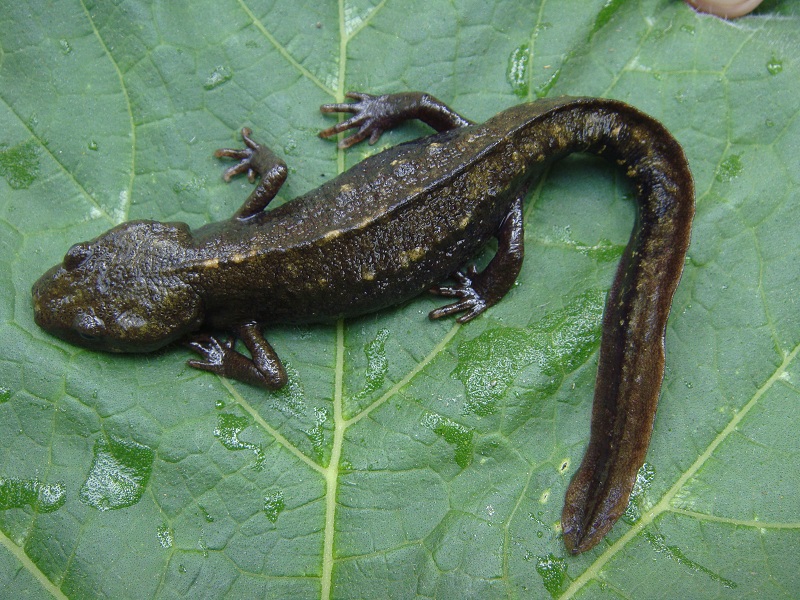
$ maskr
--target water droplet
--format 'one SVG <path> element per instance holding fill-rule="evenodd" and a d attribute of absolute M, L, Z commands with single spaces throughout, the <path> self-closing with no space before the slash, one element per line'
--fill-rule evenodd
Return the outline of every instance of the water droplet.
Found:
<path fill-rule="evenodd" d="M 186 568 L 183 564 L 179 564 L 178 567 L 178 569 L 179 573 L 183 574 L 187 573 L 187 569 Z"/>
<path fill-rule="evenodd" d="M 11 397 L 11 390 L 6 388 L 0 388 L 0 403 L 4 403 L 9 401 Z"/>
<path fill-rule="evenodd" d="M 215 68 L 207 78 L 204 84 L 204 88 L 207 90 L 213 89 L 223 84 L 232 78 L 233 74 L 229 68 L 220 65 Z"/>
<path fill-rule="evenodd" d="M 269 521 L 273 523 L 277 522 L 278 515 L 284 510 L 285 506 L 283 492 L 281 491 L 277 491 L 269 493 L 265 496 L 264 507 L 264 511 Z"/>
<path fill-rule="evenodd" d="M 157 529 L 157 537 L 160 544 L 164 549 L 168 549 L 173 547 L 174 540 L 172 531 L 167 524 L 161 524 Z"/>
<path fill-rule="evenodd" d="M 31 140 L 12 147 L 0 145 L 0 176 L 4 177 L 11 189 L 27 189 L 36 179 L 39 169 L 38 146 Z"/>
<path fill-rule="evenodd" d="M 24 480 L 13 478 L 0 478 L 0 510 L 4 510 L 29 506 L 38 512 L 43 513 L 53 512 L 63 506 L 66 500 L 66 488 L 63 483 L 49 484 L 43 484 L 38 479 Z"/>
<path fill-rule="evenodd" d="M 568 458 L 564 459 L 559 468 L 560 473 L 562 474 L 566 473 L 569 469 L 571 462 Z"/>
<path fill-rule="evenodd" d="M 687 33 L 691 35 L 695 35 L 696 31 L 695 27 L 685 24 L 680 27 L 680 31 Z"/>
<path fill-rule="evenodd" d="M 744 168 L 741 158 L 741 155 L 734 154 L 727 157 L 719 166 L 716 173 L 716 179 L 720 182 L 728 182 L 742 173 Z"/>
<path fill-rule="evenodd" d="M 581 244 L 575 244 L 575 248 L 582 254 L 598 262 L 615 262 L 619 260 L 624 252 L 625 246 L 614 243 L 604 238 L 598 241 L 596 245 L 589 246 Z"/>
<path fill-rule="evenodd" d="M 59 46 L 60 44 L 62 54 L 66 55 L 71 53 L 73 50 L 68 40 L 64 39 L 60 39 L 59 42 Z"/>
<path fill-rule="evenodd" d="M 324 453 L 324 425 L 328 418 L 328 411 L 324 408 L 315 408 L 315 425 L 310 428 L 306 433 L 311 442 L 315 458 L 319 461 L 322 460 Z"/>
<path fill-rule="evenodd" d="M 123 508 L 136 504 L 143 494 L 150 477 L 155 454 L 150 448 L 132 441 L 124 441 L 112 436 L 99 438 L 94 445 L 94 458 L 86 480 L 81 488 L 79 496 L 81 501 L 101 511 Z"/>
<path fill-rule="evenodd" d="M 769 61 L 768 60 L 767 66 L 767 70 L 770 75 L 776 75 L 782 72 L 783 68 L 783 61 L 778 59 L 773 55 Z"/>
<path fill-rule="evenodd" d="M 217 399 L 215 402 L 215 408 L 219 410 L 220 410 L 224 409 L 226 405 L 223 399 Z"/>
<path fill-rule="evenodd" d="M 485 416 L 493 413 L 497 403 L 505 394 L 521 369 L 531 364 L 539 365 L 540 379 L 536 387 L 541 394 L 554 393 L 565 376 L 586 362 L 599 344 L 605 294 L 598 290 L 589 290 L 576 298 L 561 310 L 552 312 L 530 327 L 496 327 L 486 330 L 477 337 L 458 344 L 458 364 L 452 375 L 463 382 L 467 398 L 464 412 Z"/>
<path fill-rule="evenodd" d="M 238 436 L 240 432 L 249 426 L 249 421 L 246 417 L 229 414 L 220 414 L 218 417 L 218 424 L 213 433 L 224 447 L 231 451 L 249 450 L 253 451 L 256 456 L 256 462 L 253 468 L 257 470 L 261 469 L 265 460 L 265 456 L 261 447 L 252 443 L 241 441 Z"/>
<path fill-rule="evenodd" d="M 666 544 L 666 538 L 662 535 L 649 532 L 645 530 L 642 534 L 648 542 L 654 547 L 657 552 L 665 554 L 666 556 L 692 571 L 704 574 L 714 581 L 730 589 L 738 587 L 737 583 L 731 580 L 725 578 L 708 568 L 688 558 L 678 546 Z"/>
<path fill-rule="evenodd" d="M 460 424 L 444 416 L 432 413 L 428 413 L 423 416 L 422 424 L 432 430 L 449 444 L 455 446 L 455 461 L 457 465 L 463 469 L 470 465 L 473 459 L 473 443 L 474 429 Z"/>
<path fill-rule="evenodd" d="M 211 515 L 203 506 L 199 505 L 198 504 L 198 508 L 202 511 L 202 515 L 206 522 L 211 523 L 213 523 L 215 520 Z"/>
<path fill-rule="evenodd" d="M 526 550 L 525 555 L 524 553 L 523 559 L 528 562 L 535 558 L 535 554 L 529 550 Z"/>
<path fill-rule="evenodd" d="M 645 462 L 639 470 L 631 492 L 630 499 L 625 511 L 622 516 L 623 521 L 631 525 L 637 522 L 641 517 L 641 507 L 645 502 L 645 496 L 648 489 L 650 488 L 655 477 L 656 471 L 652 464 Z"/>
<path fill-rule="evenodd" d="M 566 576 L 567 566 L 566 562 L 563 558 L 559 558 L 551 553 L 546 556 L 539 556 L 537 559 L 536 570 L 542 579 L 543 584 L 545 588 L 554 598 L 558 596 L 564 582 Z"/>
<path fill-rule="evenodd" d="M 385 350 L 385 343 L 389 336 L 389 329 L 383 328 L 377 332 L 375 339 L 364 346 L 364 350 L 367 360 L 367 369 L 365 375 L 365 386 L 353 399 L 357 401 L 365 398 L 383 386 L 385 380 L 385 376 L 388 371 L 388 361 Z"/>
<path fill-rule="evenodd" d="M 203 189 L 206 184 L 206 177 L 195 177 L 186 181 L 173 183 L 172 190 L 177 194 L 189 192 L 190 193 L 194 193 Z"/>
<path fill-rule="evenodd" d="M 96 141 L 94 140 L 90 140 L 87 146 L 89 150 L 93 151 L 97 151 L 98 149 L 98 145 Z"/>
<path fill-rule="evenodd" d="M 304 399 L 304 390 L 300 380 L 300 376 L 298 372 L 289 362 L 285 362 L 284 365 L 288 379 L 288 383 L 280 389 L 271 393 L 272 399 L 271 405 L 284 413 L 295 417 L 300 417 L 304 414 L 306 405 Z"/>
<path fill-rule="evenodd" d="M 513 51 L 508 60 L 506 77 L 515 95 L 521 98 L 525 97 L 529 94 L 528 67 L 530 60 L 530 49 L 528 44 L 522 44 Z"/>
<path fill-rule="evenodd" d="M 540 511 L 538 515 L 532 512 L 528 512 L 528 518 L 540 525 L 545 525 L 543 521 L 541 519 L 542 512 Z"/>

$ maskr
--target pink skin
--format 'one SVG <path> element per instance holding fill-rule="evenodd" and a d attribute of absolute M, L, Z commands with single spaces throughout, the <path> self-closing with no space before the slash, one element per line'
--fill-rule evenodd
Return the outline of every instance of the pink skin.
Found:
<path fill-rule="evenodd" d="M 699 11 L 715 15 L 724 18 L 735 18 L 752 12 L 763 0 L 686 0 L 688 4 L 692 6 Z"/>

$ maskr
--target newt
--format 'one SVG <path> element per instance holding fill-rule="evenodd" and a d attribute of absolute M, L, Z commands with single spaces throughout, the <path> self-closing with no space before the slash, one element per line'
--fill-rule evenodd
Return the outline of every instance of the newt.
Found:
<path fill-rule="evenodd" d="M 322 105 L 322 113 L 353 113 L 350 117 L 321 132 L 322 138 L 357 129 L 338 143 L 343 149 L 368 138 L 374 144 L 384 131 L 415 118 L 431 126 L 437 133 L 376 153 L 316 189 L 271 210 L 265 210 L 288 176 L 285 163 L 243 129 L 244 149 L 220 149 L 215 155 L 239 161 L 224 172 L 225 180 L 244 173 L 258 184 L 232 218 L 192 230 L 184 223 L 141 220 L 122 223 L 93 240 L 76 244 L 32 286 L 35 322 L 51 334 L 87 348 L 115 352 L 149 352 L 181 340 L 200 356 L 190 366 L 272 390 L 288 383 L 279 357 L 263 336 L 263 328 L 278 323 L 312 323 L 352 317 L 403 303 L 427 290 L 455 300 L 429 313 L 432 320 L 454 315 L 461 324 L 473 319 L 505 297 L 519 274 L 524 254 L 523 199 L 546 163 L 574 152 L 590 152 L 618 164 L 633 182 L 638 215 L 608 296 L 604 315 L 589 445 L 567 492 L 562 517 L 563 541 L 573 555 L 595 547 L 623 512 L 649 445 L 664 369 L 664 335 L 670 307 L 687 252 L 694 209 L 693 180 L 681 146 L 659 122 L 621 101 L 564 96 L 511 107 L 481 124 L 472 123 L 429 94 L 414 92 L 377 96 L 348 92 L 350 103 Z M 498 248 L 484 270 L 464 266 L 494 237 Z M 236 338 L 241 339 L 250 357 L 235 349 Z"/>

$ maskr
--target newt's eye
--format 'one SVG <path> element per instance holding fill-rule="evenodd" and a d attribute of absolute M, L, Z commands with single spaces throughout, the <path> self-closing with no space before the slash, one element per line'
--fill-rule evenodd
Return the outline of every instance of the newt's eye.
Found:
<path fill-rule="evenodd" d="M 87 311 L 81 311 L 74 317 L 72 329 L 81 339 L 90 342 L 95 342 L 99 340 L 105 332 L 105 323 L 90 309 Z"/>
<path fill-rule="evenodd" d="M 83 243 L 76 244 L 71 247 L 66 254 L 63 260 L 63 267 L 68 271 L 72 271 L 81 265 L 91 254 L 90 245 L 86 242 L 81 242 Z"/>

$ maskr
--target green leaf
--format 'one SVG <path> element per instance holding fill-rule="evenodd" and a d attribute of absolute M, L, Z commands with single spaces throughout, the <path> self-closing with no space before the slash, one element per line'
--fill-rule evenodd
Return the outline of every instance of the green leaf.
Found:
<path fill-rule="evenodd" d="M 0 464 L 0 587 L 11 598 L 440 598 L 661 597 L 793 598 L 800 587 L 800 519 L 798 462 L 800 317 L 797 300 L 800 278 L 800 117 L 800 13 L 792 0 L 766 0 L 755 13 L 732 23 L 695 13 L 679 1 L 408 0 L 149 2 L 142 0 L 23 0 L 0 5 Z M 29 286 L 71 246 L 128 219 L 182 220 L 194 227 L 230 216 L 252 187 L 242 180 L 225 185 L 213 149 L 238 143 L 237 130 L 247 125 L 291 167 L 280 203 L 307 191 L 374 151 L 425 133 L 413 124 L 343 153 L 314 134 L 333 122 L 317 106 L 341 100 L 346 89 L 380 92 L 428 90 L 470 119 L 480 120 L 521 101 L 562 94 L 616 97 L 660 118 L 685 147 L 696 179 L 698 205 L 692 245 L 667 332 L 667 371 L 650 452 L 628 512 L 599 547 L 579 557 L 567 556 L 558 530 L 564 492 L 587 443 L 602 303 L 634 218 L 625 176 L 595 158 L 571 157 L 552 167 L 526 202 L 526 261 L 517 285 L 503 302 L 469 325 L 427 321 L 426 312 L 442 302 L 429 296 L 375 315 L 334 325 L 272 328 L 265 334 L 289 367 L 290 385 L 273 394 L 188 368 L 185 348 L 138 356 L 100 355 L 62 343 L 35 327 Z"/>

